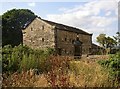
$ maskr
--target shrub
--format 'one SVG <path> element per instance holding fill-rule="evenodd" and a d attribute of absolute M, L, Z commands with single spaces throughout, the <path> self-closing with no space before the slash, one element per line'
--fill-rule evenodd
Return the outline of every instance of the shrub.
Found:
<path fill-rule="evenodd" d="M 26 71 L 30 69 L 37 69 L 35 68 L 40 69 L 38 70 L 42 72 L 45 71 L 43 66 L 44 66 L 48 56 L 52 54 L 52 50 L 51 52 L 52 48 L 50 51 L 50 48 L 45 50 L 46 51 L 36 49 L 32 49 L 27 46 L 22 46 L 24 45 L 15 46 L 13 49 L 12 46 L 8 45 L 7 45 L 3 47 L 2 50 L 2 62 L 3 72 L 11 72 L 22 71 L 22 70 Z"/>
<path fill-rule="evenodd" d="M 117 54 L 111 55 L 109 60 L 102 60 L 97 62 L 105 68 L 109 70 L 110 74 L 111 77 L 118 81 L 120 81 L 120 52 L 115 53 Z"/>

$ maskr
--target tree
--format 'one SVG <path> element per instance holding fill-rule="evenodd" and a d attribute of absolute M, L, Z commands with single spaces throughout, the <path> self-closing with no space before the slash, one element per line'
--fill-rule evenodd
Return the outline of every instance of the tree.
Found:
<path fill-rule="evenodd" d="M 110 49 L 114 47 L 117 43 L 114 39 L 108 36 L 107 38 L 106 36 L 106 48 L 110 48 Z"/>
<path fill-rule="evenodd" d="M 100 34 L 97 38 L 97 42 L 103 47 L 105 48 L 105 45 L 106 41 L 105 43 L 106 39 L 106 34 Z"/>
<path fill-rule="evenodd" d="M 100 34 L 97 38 L 97 42 L 101 45 L 102 45 L 103 48 L 105 48 L 107 53 L 110 53 L 112 48 L 115 48 L 113 47 L 117 44 L 116 40 L 115 40 L 112 38 L 108 36 L 107 38 L 106 35 L 107 34 Z"/>
<path fill-rule="evenodd" d="M 22 43 L 22 30 L 26 24 L 30 23 L 36 16 L 34 13 L 27 9 L 13 9 L 9 11 L 8 11 L 2 15 L 2 46 L 9 44 L 13 46 L 18 45 L 21 43 Z"/>

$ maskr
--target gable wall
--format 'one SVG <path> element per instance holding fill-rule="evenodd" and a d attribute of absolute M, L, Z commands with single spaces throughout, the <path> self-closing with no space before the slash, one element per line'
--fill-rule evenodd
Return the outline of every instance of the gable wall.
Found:
<path fill-rule="evenodd" d="M 54 48 L 55 44 L 54 42 L 55 40 L 53 27 L 52 26 L 37 18 L 24 30 L 23 31 L 23 44 L 25 44 L 33 48 L 42 48 L 43 49 L 48 47 L 53 48 Z"/>

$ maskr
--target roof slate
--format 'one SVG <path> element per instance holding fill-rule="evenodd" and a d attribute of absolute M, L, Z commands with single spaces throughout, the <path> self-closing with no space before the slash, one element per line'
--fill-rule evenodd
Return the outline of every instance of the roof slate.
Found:
<path fill-rule="evenodd" d="M 42 20 L 47 23 L 51 25 L 56 26 L 54 27 L 60 30 L 63 30 L 73 32 L 80 34 L 91 35 L 92 37 L 92 34 L 86 32 L 80 29 L 73 27 L 65 25 L 58 23 L 50 21 L 43 19 L 40 18 L 41 17 L 36 17 L 33 21 L 37 18 L 39 18 L 41 20 Z M 25 30 L 25 28 L 27 28 L 32 22 L 32 21 L 28 23 L 24 26 L 23 30 Z"/>
<path fill-rule="evenodd" d="M 50 21 L 43 19 L 41 19 L 51 25 L 54 25 L 57 29 L 62 30 L 73 32 L 81 34 L 89 35 L 93 35 L 91 34 L 90 34 L 80 29 L 73 27 L 65 25 L 58 23 Z"/>

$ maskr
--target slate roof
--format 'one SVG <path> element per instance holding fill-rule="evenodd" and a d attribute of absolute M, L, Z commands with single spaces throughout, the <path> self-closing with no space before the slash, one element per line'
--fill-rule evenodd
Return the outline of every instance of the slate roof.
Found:
<path fill-rule="evenodd" d="M 33 22 L 36 18 L 38 18 L 42 20 L 51 25 L 55 26 L 57 29 L 62 30 L 73 32 L 81 34 L 89 35 L 93 35 L 91 34 L 90 34 L 80 29 L 73 27 L 65 25 L 58 23 L 50 21 L 43 19 L 39 18 L 41 17 L 37 17 L 33 20 Z M 25 27 L 24 25 L 23 30 L 29 26 L 32 22 L 32 21 L 30 22 L 25 24 Z"/>
<path fill-rule="evenodd" d="M 89 35 L 93 35 L 91 34 L 90 34 L 80 29 L 73 27 L 65 25 L 58 23 L 50 21 L 43 19 L 41 19 L 51 25 L 54 25 L 57 29 L 62 30 L 73 32 L 81 34 Z"/>

